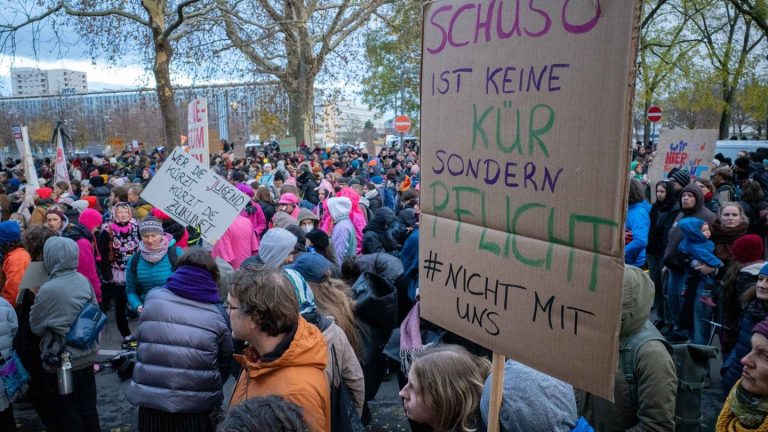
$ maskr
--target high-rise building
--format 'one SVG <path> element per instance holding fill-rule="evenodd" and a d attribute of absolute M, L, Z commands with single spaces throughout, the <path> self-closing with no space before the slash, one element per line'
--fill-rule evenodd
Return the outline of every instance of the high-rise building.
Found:
<path fill-rule="evenodd" d="M 87 93 L 88 89 L 86 73 L 67 69 L 58 69 L 44 70 L 36 68 L 11 68 L 11 73 L 12 93 L 14 97 L 57 95 L 76 94 Z"/>

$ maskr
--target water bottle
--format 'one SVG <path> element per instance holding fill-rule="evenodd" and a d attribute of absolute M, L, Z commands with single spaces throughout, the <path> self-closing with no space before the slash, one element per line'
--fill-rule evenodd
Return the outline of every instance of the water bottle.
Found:
<path fill-rule="evenodd" d="M 70 355 L 68 352 L 64 352 L 61 359 L 61 366 L 57 369 L 58 385 L 59 395 L 67 395 L 73 393 L 73 386 L 72 367 L 70 361 Z"/>

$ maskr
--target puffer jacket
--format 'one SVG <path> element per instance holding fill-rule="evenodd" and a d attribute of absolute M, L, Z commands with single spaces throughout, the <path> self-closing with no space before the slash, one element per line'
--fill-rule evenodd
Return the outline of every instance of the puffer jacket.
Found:
<path fill-rule="evenodd" d="M 739 331 L 735 346 L 730 352 L 721 367 L 721 374 L 723 378 L 723 385 L 724 395 L 727 396 L 729 391 L 741 376 L 743 367 L 740 360 L 751 351 L 751 340 L 754 326 L 763 320 L 768 316 L 768 306 L 764 301 L 754 298 L 747 306 L 742 313 L 739 325 Z"/>
<path fill-rule="evenodd" d="M 223 314 L 216 305 L 183 298 L 164 288 L 156 288 L 147 295 L 137 334 L 137 361 L 131 382 L 126 393 L 128 400 L 131 404 L 172 413 L 209 413 L 223 403 L 222 385 L 227 376 L 221 374 L 221 368 L 228 365 L 234 348 L 228 324 Z"/>
<path fill-rule="evenodd" d="M 0 355 L 4 360 L 9 359 L 13 346 L 13 340 L 18 330 L 17 314 L 9 303 L 0 297 Z M 5 391 L 0 391 L 0 412 L 9 407 L 9 401 Z"/>
<path fill-rule="evenodd" d="M 625 224 L 625 229 L 632 232 L 632 241 L 625 246 L 625 263 L 640 267 L 645 265 L 646 257 L 646 248 L 648 244 L 648 240 L 650 224 L 650 204 L 645 200 L 628 205 L 627 218 Z"/>
<path fill-rule="evenodd" d="M 602 432 L 642 432 L 649 431 L 662 432 L 675 430 L 675 407 L 677 387 L 677 381 L 675 365 L 665 345 L 661 341 L 652 340 L 641 345 L 637 352 L 636 369 L 633 374 L 638 382 L 636 389 L 639 405 L 636 412 L 632 410 L 630 387 L 624 374 L 621 359 L 615 372 L 614 403 L 608 401 L 580 390 L 576 392 L 579 415 L 583 415 L 596 430 Z M 622 321 L 620 335 L 620 342 L 644 328 L 654 299 L 654 287 L 650 277 L 639 268 L 632 266 L 625 266 L 623 289 Z"/>
<path fill-rule="evenodd" d="M 76 271 L 79 251 L 78 246 L 73 240 L 61 237 L 52 237 L 46 241 L 44 249 L 44 265 L 51 279 L 41 286 L 30 312 L 30 329 L 41 338 L 41 352 L 44 359 L 48 355 L 58 355 L 65 337 L 87 302 L 98 303 L 87 279 Z M 92 366 L 96 359 L 99 347 L 98 343 L 94 343 L 91 347 L 83 349 L 67 346 L 73 370 L 77 370 Z M 43 366 L 47 372 L 56 372 L 56 366 L 44 362 Z"/>
<path fill-rule="evenodd" d="M 235 359 L 242 365 L 243 369 L 233 391 L 230 406 L 236 406 L 250 398 L 271 395 L 279 395 L 301 407 L 304 413 L 304 418 L 312 432 L 330 431 L 331 423 L 330 404 L 330 389 L 324 372 L 327 362 L 327 347 L 323 336 L 319 329 L 300 317 L 296 330 L 286 349 L 275 359 L 262 360 L 253 348 L 247 348 L 242 355 L 235 355 Z"/>

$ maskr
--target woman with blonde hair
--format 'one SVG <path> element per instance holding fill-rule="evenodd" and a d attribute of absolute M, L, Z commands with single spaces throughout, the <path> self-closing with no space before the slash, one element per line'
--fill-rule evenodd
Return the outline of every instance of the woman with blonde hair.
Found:
<path fill-rule="evenodd" d="M 355 353 L 361 359 L 360 331 L 354 313 L 354 303 L 351 297 L 351 287 L 341 280 L 331 278 L 331 268 L 333 264 L 320 254 L 314 253 L 307 253 L 301 255 L 294 263 L 287 267 L 300 273 L 310 287 L 314 296 L 314 301 L 318 311 L 323 315 L 332 317 L 337 325 L 342 329 Z"/>
<path fill-rule="evenodd" d="M 414 354 L 414 359 L 408 375 L 408 384 L 400 391 L 407 417 L 412 421 L 426 425 L 434 431 L 445 431 L 468 432 L 485 430 L 480 411 L 480 404 L 484 383 L 491 370 L 490 362 L 486 359 L 475 356 L 459 345 L 441 345 L 427 348 Z"/>

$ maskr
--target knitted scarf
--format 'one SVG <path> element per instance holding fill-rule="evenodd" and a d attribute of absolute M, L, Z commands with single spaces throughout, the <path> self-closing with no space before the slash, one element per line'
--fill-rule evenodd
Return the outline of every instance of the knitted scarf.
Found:
<path fill-rule="evenodd" d="M 711 224 L 711 232 L 712 230 L 711 240 L 721 248 L 726 245 L 730 253 L 730 247 L 736 239 L 747 233 L 748 223 L 744 222 L 735 227 L 730 228 L 722 226 L 719 220 L 716 220 L 715 223 Z"/>
<path fill-rule="evenodd" d="M 142 257 L 147 261 L 154 264 L 158 262 L 163 259 L 167 252 L 172 236 L 166 233 L 163 236 L 161 240 L 156 247 L 150 249 L 143 241 L 140 241 L 139 246 Z"/>
<path fill-rule="evenodd" d="M 218 303 L 221 301 L 218 291 L 218 286 L 210 273 L 206 270 L 192 266 L 186 265 L 177 269 L 168 279 L 166 287 L 175 294 L 181 297 L 192 300 L 207 303 Z"/>
<path fill-rule="evenodd" d="M 740 379 L 734 387 L 727 399 L 716 423 L 716 430 L 726 432 L 768 432 L 768 422 L 765 417 L 768 415 L 768 398 L 764 396 L 753 395 L 742 388 Z"/>

